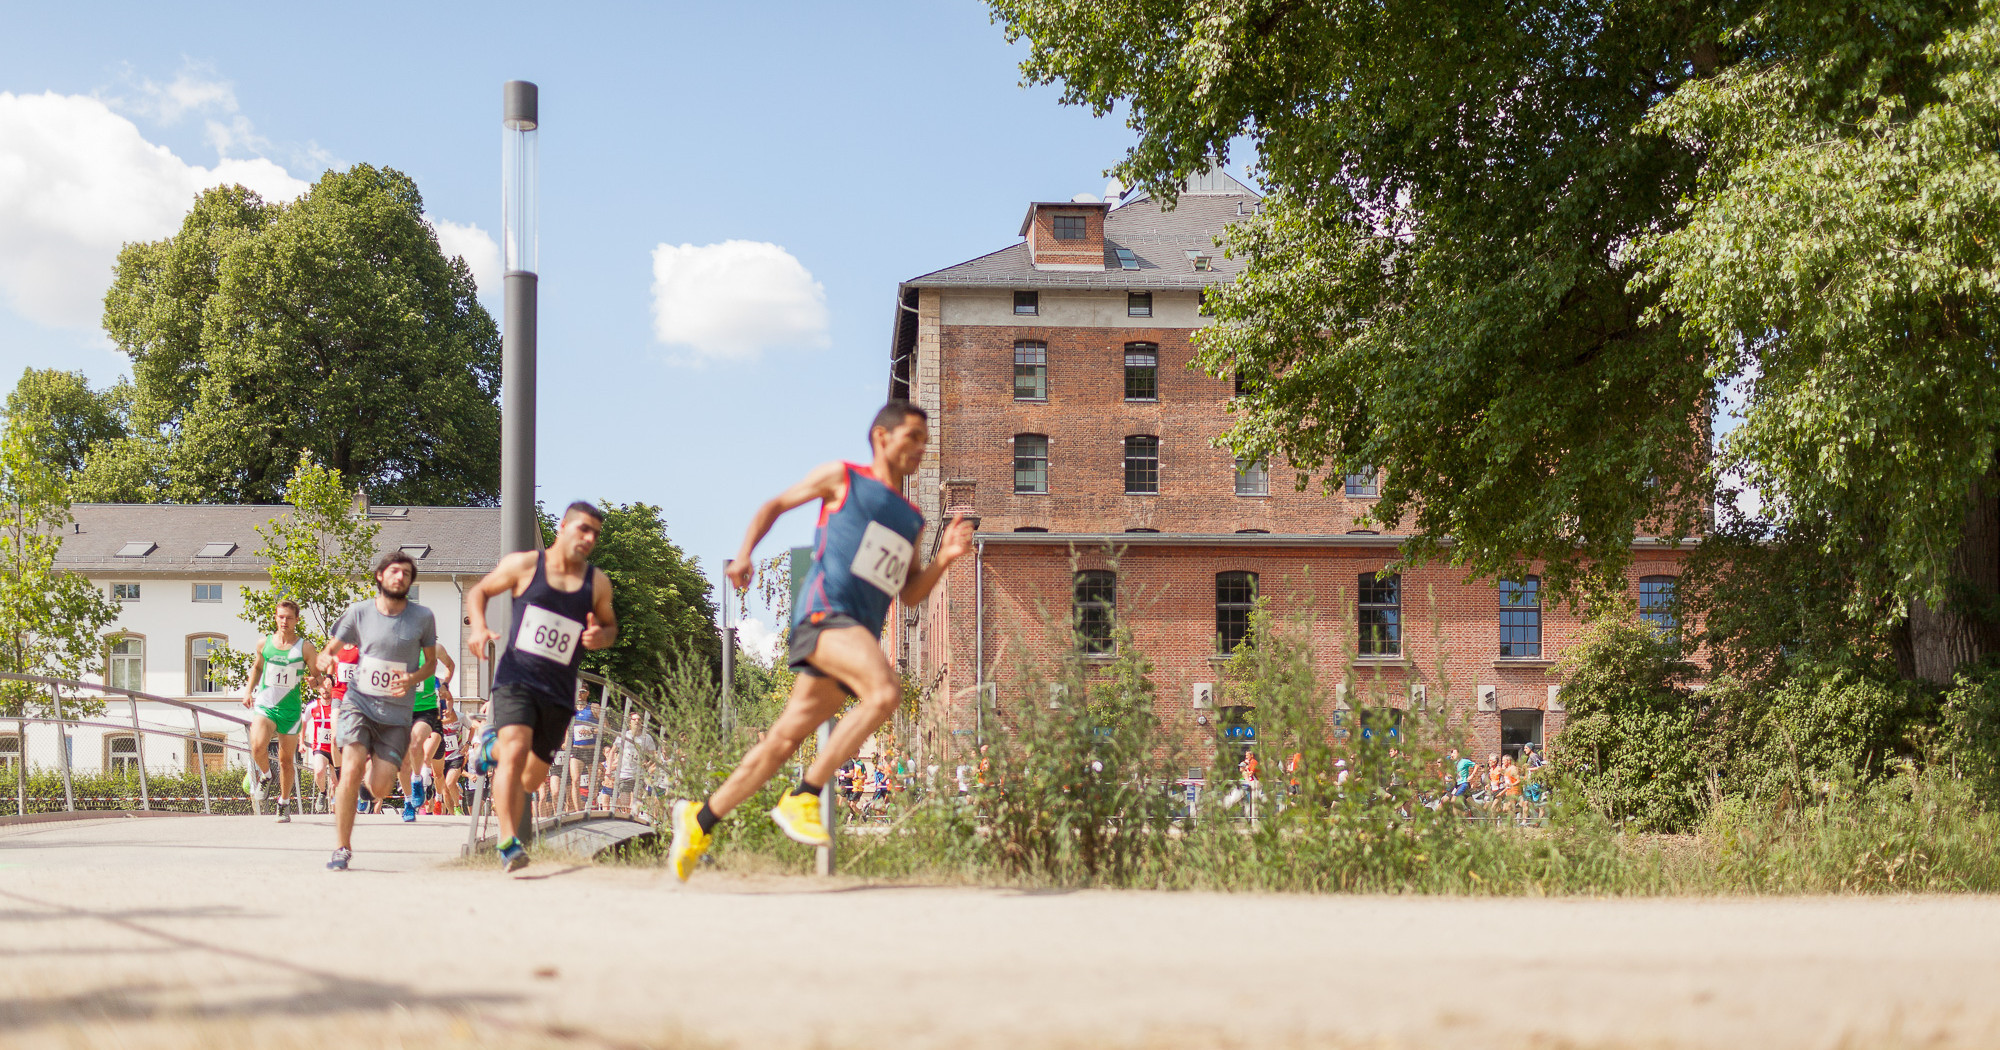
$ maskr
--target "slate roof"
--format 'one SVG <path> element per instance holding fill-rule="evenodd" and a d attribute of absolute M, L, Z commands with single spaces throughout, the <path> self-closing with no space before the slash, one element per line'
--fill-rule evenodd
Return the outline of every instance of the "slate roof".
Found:
<path fill-rule="evenodd" d="M 76 504 L 71 508 L 75 524 L 65 533 L 56 568 L 98 575 L 263 575 L 270 561 L 255 554 L 264 545 L 256 527 L 290 512 L 288 505 Z M 417 562 L 420 581 L 436 574 L 484 574 L 499 560 L 500 510 L 482 507 L 372 507 L 369 519 L 378 526 L 377 554 L 405 546 L 430 548 Z M 116 557 L 121 547 L 149 542 L 157 545 L 145 557 Z M 234 550 L 227 557 L 196 557 L 207 545 L 234 543 Z"/>
<path fill-rule="evenodd" d="M 904 287 L 1096 288 L 1154 290 L 1199 288 L 1231 279 L 1242 270 L 1241 260 L 1225 259 L 1215 243 L 1229 225 L 1249 218 L 1238 207 L 1261 199 L 1257 193 L 1228 176 L 1210 177 L 1216 188 L 1182 194 L 1173 210 L 1164 210 L 1158 200 L 1149 195 L 1130 199 L 1108 212 L 1105 219 L 1106 267 L 1103 271 L 1037 270 L 1032 266 L 1025 240 L 986 255 L 905 281 Z M 1118 248 L 1130 248 L 1139 259 L 1139 270 L 1122 270 L 1115 253 Z M 1212 270 L 1196 271 L 1186 252 L 1191 250 L 1210 255 Z"/>

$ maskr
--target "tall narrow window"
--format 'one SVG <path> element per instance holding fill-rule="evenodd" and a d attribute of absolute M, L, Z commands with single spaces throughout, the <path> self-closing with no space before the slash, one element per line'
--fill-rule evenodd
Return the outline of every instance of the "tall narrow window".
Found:
<path fill-rule="evenodd" d="M 21 737 L 17 734 L 0 735 L 0 769 L 12 771 L 19 763 L 21 758 Z"/>
<path fill-rule="evenodd" d="M 1075 621 L 1078 638 L 1083 651 L 1091 653 L 1109 653 L 1115 649 L 1114 634 L 1116 577 L 1114 572 L 1103 570 L 1084 570 L 1077 573 L 1075 579 Z"/>
<path fill-rule="evenodd" d="M 1039 341 L 1016 341 L 1014 349 L 1014 399 L 1019 400 L 1046 400 L 1048 395 L 1047 378 L 1047 352 L 1046 343 Z"/>
<path fill-rule="evenodd" d="M 1139 435 L 1126 437 L 1124 463 L 1125 491 L 1129 494 L 1157 494 L 1159 490 L 1160 460 L 1159 438 L 1155 436 Z"/>
<path fill-rule="evenodd" d="M 1529 576 L 1520 581 L 1501 581 L 1499 585 L 1500 609 L 1500 657 L 1541 657 L 1541 612 L 1538 577 Z"/>
<path fill-rule="evenodd" d="M 1053 230 L 1056 240 L 1079 240 L 1087 238 L 1087 217 L 1080 214 L 1058 214 L 1053 216 Z"/>
<path fill-rule="evenodd" d="M 1125 367 L 1125 401 L 1154 401 L 1158 399 L 1157 373 L 1158 359 L 1157 345 L 1150 343 L 1128 343 L 1125 347 L 1124 361 Z"/>
<path fill-rule="evenodd" d="M 1392 657 L 1400 655 L 1400 576 L 1392 574 L 1381 578 L 1372 572 L 1359 575 L 1358 625 L 1359 629 L 1359 655 L 1366 657 Z"/>
<path fill-rule="evenodd" d="M 1013 296 L 1014 308 L 1013 312 L 1017 315 L 1038 315 L 1038 291 L 1014 291 Z"/>
<path fill-rule="evenodd" d="M 1377 474 L 1373 467 L 1365 467 L 1362 472 L 1345 475 L 1345 495 L 1349 497 L 1374 498 L 1378 496 Z"/>
<path fill-rule="evenodd" d="M 1135 317 L 1150 318 L 1153 314 L 1153 298 L 1151 292 L 1130 292 L 1128 296 L 1128 316 Z"/>
<path fill-rule="evenodd" d="M 1018 493 L 1047 493 L 1048 453 L 1048 439 L 1045 435 L 1033 434 L 1019 434 L 1014 436 L 1014 491 Z"/>
<path fill-rule="evenodd" d="M 1249 638 L 1257 586 L 1257 576 L 1254 572 L 1235 571 L 1216 574 L 1216 629 L 1219 653 L 1227 654 Z"/>
<path fill-rule="evenodd" d="M 1238 456 L 1235 461 L 1236 472 L 1235 479 L 1235 494 L 1239 496 L 1269 496 L 1269 481 L 1267 465 L 1264 460 L 1248 460 Z"/>
<path fill-rule="evenodd" d="M 1674 599 L 1675 578 L 1670 576 L 1647 576 L 1641 578 L 1639 603 L 1641 618 L 1662 633 L 1672 633 L 1678 626 Z"/>
<path fill-rule="evenodd" d="M 144 691 L 144 640 L 139 636 L 126 635 L 113 640 L 110 645 L 107 663 L 106 683 L 110 688 L 131 691 Z"/>
<path fill-rule="evenodd" d="M 192 636 L 188 643 L 188 693 L 193 694 L 206 694 L 222 692 L 226 687 L 220 676 L 220 669 L 213 661 L 213 657 L 219 654 L 226 644 L 226 640 L 218 636 Z"/>

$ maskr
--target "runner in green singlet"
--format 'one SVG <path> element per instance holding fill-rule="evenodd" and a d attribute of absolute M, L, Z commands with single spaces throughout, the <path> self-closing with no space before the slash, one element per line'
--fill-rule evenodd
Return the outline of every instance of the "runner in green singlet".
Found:
<path fill-rule="evenodd" d="M 289 801 L 296 795 L 297 779 L 295 755 L 302 717 L 301 689 L 318 676 L 313 666 L 318 652 L 311 641 L 298 636 L 299 607 L 292 600 L 281 600 L 274 611 L 278 632 L 263 639 L 253 660 L 243 705 L 256 711 L 250 730 L 251 763 L 243 781 L 243 789 L 254 798 L 261 798 L 265 777 L 264 756 L 274 735 L 279 739 L 280 782 L 277 803 L 277 821 L 290 822 Z"/>
<path fill-rule="evenodd" d="M 400 775 L 404 790 L 403 821 L 413 822 L 425 800 L 426 790 L 421 774 L 432 752 L 441 740 L 443 729 L 439 708 L 440 686 L 444 686 L 445 696 L 449 696 L 448 684 L 455 673 L 455 665 L 448 653 L 440 647 L 437 667 L 421 664 L 418 673 L 426 675 L 413 692 L 413 720 L 409 750 L 405 755 Z"/>

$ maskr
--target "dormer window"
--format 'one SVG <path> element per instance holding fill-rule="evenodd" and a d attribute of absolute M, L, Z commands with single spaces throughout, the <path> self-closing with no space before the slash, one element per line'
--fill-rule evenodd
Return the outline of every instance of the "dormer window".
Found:
<path fill-rule="evenodd" d="M 1058 214 L 1052 217 L 1054 237 L 1059 240 L 1081 240 L 1087 237 L 1087 217 L 1079 214 Z"/>
<path fill-rule="evenodd" d="M 1140 269 L 1138 260 L 1133 250 L 1125 248 L 1114 249 L 1115 255 L 1122 270 L 1136 270 Z"/>

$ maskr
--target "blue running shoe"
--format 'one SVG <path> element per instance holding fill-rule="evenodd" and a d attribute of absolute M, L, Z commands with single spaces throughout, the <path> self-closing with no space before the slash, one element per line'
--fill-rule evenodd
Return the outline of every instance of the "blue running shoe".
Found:
<path fill-rule="evenodd" d="M 499 852 L 503 868 L 507 872 L 511 873 L 525 867 L 530 863 L 530 859 L 523 845 L 517 840 L 500 847 Z"/>
<path fill-rule="evenodd" d="M 344 871 L 348 869 L 348 863 L 352 854 L 351 848 L 341 847 L 335 850 L 326 866 L 327 870 L 334 871 Z"/>
<path fill-rule="evenodd" d="M 417 804 L 413 792 L 411 797 L 407 798 L 402 808 L 401 813 L 404 822 L 415 822 L 417 814 Z"/>
<path fill-rule="evenodd" d="M 429 796 L 423 781 L 419 778 L 412 777 L 411 793 L 417 806 L 420 807 L 425 803 Z"/>
<path fill-rule="evenodd" d="M 472 764 L 474 773 L 478 775 L 487 775 L 493 772 L 497 765 L 497 761 L 494 755 L 494 749 L 497 742 L 497 728 L 489 726 L 483 730 L 473 749 Z"/>

